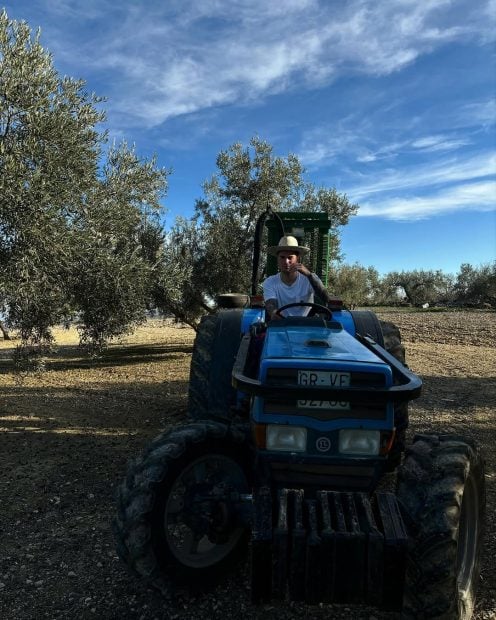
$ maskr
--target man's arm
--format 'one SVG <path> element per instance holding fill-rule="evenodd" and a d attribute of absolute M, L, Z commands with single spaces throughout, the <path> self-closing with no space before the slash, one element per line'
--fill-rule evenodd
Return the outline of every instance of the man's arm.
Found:
<path fill-rule="evenodd" d="M 329 293 L 319 278 L 315 274 L 311 274 L 308 278 L 311 285 L 313 289 L 315 294 L 321 299 L 322 299 L 327 307 L 334 310 L 342 308 L 343 304 L 342 300 L 339 296 L 331 295 Z"/>
<path fill-rule="evenodd" d="M 324 301 L 326 304 L 329 303 L 329 294 L 327 290 L 324 286 L 320 279 L 314 274 L 310 272 L 307 277 L 313 289 L 316 296 Z"/>
<path fill-rule="evenodd" d="M 328 292 L 321 281 L 316 274 L 312 273 L 306 266 L 301 263 L 297 263 L 296 269 L 302 274 L 306 276 L 316 296 L 321 299 L 327 304 L 330 300 Z"/>

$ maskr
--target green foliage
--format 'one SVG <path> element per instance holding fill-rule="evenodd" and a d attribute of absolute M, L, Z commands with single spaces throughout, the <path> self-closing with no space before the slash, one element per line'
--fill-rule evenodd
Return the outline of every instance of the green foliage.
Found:
<path fill-rule="evenodd" d="M 164 264 L 169 289 L 162 288 L 161 306 L 194 323 L 200 313 L 211 307 L 217 295 L 226 292 L 250 292 L 253 244 L 256 223 L 259 217 L 269 206 L 275 211 L 296 211 L 327 212 L 333 221 L 332 233 L 334 240 L 331 259 L 339 256 L 339 228 L 347 223 L 358 207 L 350 203 L 346 197 L 338 194 L 335 189 L 317 188 L 303 179 L 304 169 L 295 155 L 289 155 L 285 158 L 274 155 L 272 145 L 254 136 L 247 148 L 238 143 L 219 153 L 217 160 L 217 172 L 203 185 L 204 197 L 196 202 L 195 216 L 189 221 L 179 220 L 168 238 Z M 182 314 L 177 313 L 178 307 Z"/>
<path fill-rule="evenodd" d="M 84 342 L 100 347 L 109 339 L 124 333 L 144 319 L 144 312 L 151 300 L 158 264 L 161 260 L 163 233 L 156 216 L 159 209 L 158 199 L 165 186 L 165 174 L 155 168 L 154 162 L 141 162 L 133 151 L 125 143 L 111 149 L 98 181 L 85 198 L 84 215 L 76 223 L 75 232 L 77 247 L 77 271 L 73 283 L 74 306 L 80 311 L 82 324 L 80 330 Z"/>
<path fill-rule="evenodd" d="M 115 252 L 110 248 L 88 248 L 88 252 L 80 255 L 83 277 L 75 283 L 75 296 L 76 306 L 80 312 L 80 330 L 82 342 L 91 346 L 92 349 L 100 350 L 108 340 L 125 332 L 132 326 L 144 321 L 143 300 L 147 299 L 150 275 L 148 264 L 136 256 L 137 249 L 127 246 Z"/>
<path fill-rule="evenodd" d="M 198 257 L 202 255 L 201 242 L 199 231 L 194 221 L 190 221 L 183 218 L 177 218 L 175 224 L 165 238 L 164 245 L 163 258 L 159 265 L 155 287 L 154 299 L 157 307 L 165 313 L 170 313 L 195 328 L 198 315 L 209 310 L 203 297 L 202 266 Z"/>
<path fill-rule="evenodd" d="M 412 270 L 414 271 L 391 272 L 383 279 L 383 291 L 385 294 L 384 302 L 398 297 L 413 305 L 417 305 L 439 301 L 449 301 L 452 284 L 452 276 L 445 274 L 439 270 Z"/>
<path fill-rule="evenodd" d="M 468 264 L 462 264 L 459 272 L 457 276 L 454 288 L 456 299 L 462 302 L 476 305 L 487 304 L 496 308 L 496 261 L 475 267 Z"/>
<path fill-rule="evenodd" d="M 11 21 L 4 11 L 0 17 L 0 279 L 1 299 L 9 324 L 20 331 L 23 342 L 43 346 L 51 343 L 50 327 L 73 314 L 80 316 L 82 339 L 98 346 L 140 321 L 148 304 L 158 260 L 158 224 L 153 214 L 159 210 L 159 199 L 167 187 L 167 171 L 156 169 L 155 161 L 140 161 L 133 150 L 124 143 L 104 151 L 107 135 L 98 131 L 97 126 L 106 116 L 96 108 L 102 99 L 84 92 L 84 82 L 59 76 L 53 66 L 51 56 L 40 44 L 39 33 L 33 37 L 27 23 Z"/>
<path fill-rule="evenodd" d="M 371 267 L 366 268 L 358 264 L 351 265 L 341 264 L 334 266 L 331 272 L 331 292 L 340 296 L 347 306 L 360 305 L 388 306 L 402 304 L 419 307 L 427 303 L 431 307 L 438 304 L 442 307 L 453 306 L 472 306 L 481 307 L 490 306 L 496 309 L 496 262 L 475 266 L 468 264 L 462 264 L 459 273 L 454 276 L 438 270 L 420 270 L 392 272 L 380 277 L 375 269 Z"/>
<path fill-rule="evenodd" d="M 378 294 L 380 287 L 380 280 L 379 275 L 376 269 L 372 267 L 364 267 L 356 263 L 352 265 L 342 265 L 338 267 L 335 266 L 331 269 L 329 281 L 330 288 L 333 294 L 339 296 L 344 302 L 347 307 L 352 308 L 359 305 L 362 306 L 368 305 L 378 298 Z"/>

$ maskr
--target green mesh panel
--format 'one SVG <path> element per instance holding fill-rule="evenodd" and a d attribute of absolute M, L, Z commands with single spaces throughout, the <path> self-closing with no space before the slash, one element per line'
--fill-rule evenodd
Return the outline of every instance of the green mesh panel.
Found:
<path fill-rule="evenodd" d="M 268 246 L 274 246 L 278 244 L 280 237 L 284 234 L 296 237 L 300 245 L 310 247 L 310 253 L 304 260 L 305 264 L 320 277 L 326 287 L 328 283 L 328 270 L 330 245 L 329 230 L 331 222 L 327 215 L 323 213 L 278 212 L 284 227 L 284 233 L 281 233 L 279 221 L 275 217 L 266 223 L 268 231 Z M 267 260 L 267 275 L 277 274 L 277 262 L 275 257 L 268 255 Z"/>

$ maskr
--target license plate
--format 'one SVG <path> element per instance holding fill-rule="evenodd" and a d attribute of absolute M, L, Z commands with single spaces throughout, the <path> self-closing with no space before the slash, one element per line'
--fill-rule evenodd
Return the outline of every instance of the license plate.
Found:
<path fill-rule="evenodd" d="M 339 410 L 350 410 L 350 403 L 346 401 L 336 401 L 314 400 L 297 400 L 297 408 L 310 409 Z"/>
<path fill-rule="evenodd" d="M 337 371 L 316 371 L 298 370 L 298 385 L 310 387 L 312 386 L 319 387 L 321 386 L 338 388 L 343 387 L 349 387 L 351 382 L 351 377 L 350 373 Z"/>

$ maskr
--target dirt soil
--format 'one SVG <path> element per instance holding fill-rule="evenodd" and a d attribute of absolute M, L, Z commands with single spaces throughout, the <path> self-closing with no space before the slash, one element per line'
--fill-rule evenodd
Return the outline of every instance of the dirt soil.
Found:
<path fill-rule="evenodd" d="M 187 382 L 194 335 L 193 330 L 155 320 L 113 346 L 99 362 L 89 362 L 78 348 L 76 330 L 57 330 L 58 352 L 47 360 L 47 371 L 20 379 L 14 375 L 10 358 L 15 341 L 0 343 L 0 615 L 5 620 L 52 618 L 161 619 L 300 618 L 350 618 L 373 620 L 398 616 L 369 609 L 326 605 L 276 604 L 255 608 L 250 601 L 246 563 L 210 593 L 192 596 L 180 595 L 166 600 L 127 572 L 116 556 L 110 523 L 114 514 L 114 489 L 124 474 L 128 458 L 137 455 L 151 438 L 166 428 L 185 421 Z M 496 507 L 496 314 L 487 312 L 415 313 L 377 313 L 400 326 L 410 367 L 424 378 L 423 396 L 411 406 L 411 430 L 451 432 L 476 438 L 486 458 L 487 506 L 488 517 L 476 620 L 496 618 L 496 525 L 493 517 Z"/>

